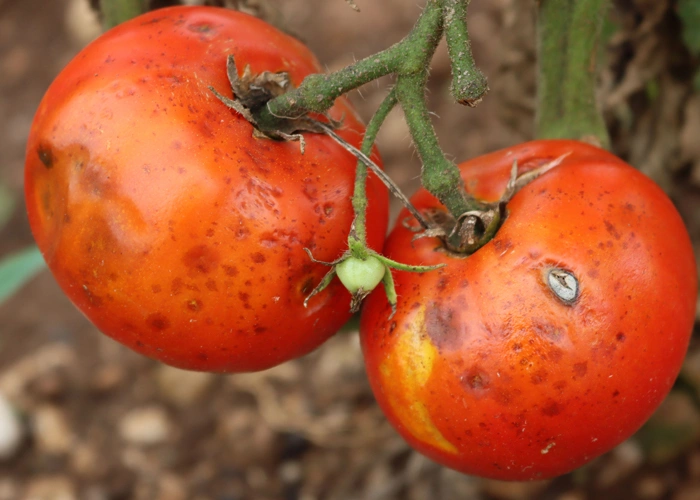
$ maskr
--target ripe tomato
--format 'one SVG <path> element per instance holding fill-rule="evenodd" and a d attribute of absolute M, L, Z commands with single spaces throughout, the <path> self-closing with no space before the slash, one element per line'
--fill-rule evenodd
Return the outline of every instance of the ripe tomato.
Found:
<path fill-rule="evenodd" d="M 606 151 L 573 141 L 534 141 L 478 158 L 459 165 L 468 190 L 478 198 L 494 201 L 504 192 L 513 161 L 518 160 L 520 174 L 569 152 L 563 162 L 519 191 L 507 205 L 507 217 L 493 240 L 467 258 L 443 252 L 436 238 L 412 239 L 415 233 L 403 225 L 410 215 L 405 211 L 385 244 L 385 256 L 410 264 L 447 264 L 442 270 L 421 274 L 394 272 L 399 307 L 393 319 L 383 291 L 376 291 L 367 299 L 361 320 L 361 337 L 369 378 L 377 399 L 391 422 L 412 446 L 435 460 L 465 473 L 510 480 L 547 478 L 571 471 L 623 441 L 640 427 L 669 391 L 681 367 L 693 325 L 697 286 L 696 270 L 692 247 L 681 219 L 667 196 L 648 178 Z M 438 202 L 423 189 L 411 199 L 418 209 L 441 208 Z M 564 293 L 558 298 L 550 285 Z"/>
<path fill-rule="evenodd" d="M 84 314 L 104 333 L 143 354 L 182 368 L 226 372 L 260 370 L 307 353 L 323 342 L 349 318 L 350 297 L 338 280 L 304 307 L 303 300 L 328 271 L 324 265 L 313 263 L 303 249 L 309 248 L 317 260 L 334 261 L 347 247 L 347 236 L 353 216 L 351 201 L 356 159 L 326 135 L 307 134 L 304 155 L 298 143 L 254 138 L 252 125 L 216 98 L 210 86 L 226 97 L 232 95 L 226 72 L 227 55 L 233 54 L 240 74 L 248 64 L 253 73 L 287 71 L 295 87 L 309 73 L 321 71 L 319 63 L 304 45 L 258 19 L 229 10 L 206 7 L 174 7 L 153 11 L 112 29 L 83 50 L 54 81 L 39 106 L 28 141 L 26 163 L 26 201 L 33 234 L 60 286 Z M 372 175 L 368 180 L 368 244 L 380 249 L 386 232 L 388 196 L 383 185 Z M 358 147 L 364 129 L 346 100 L 340 98 L 328 114 L 343 123 L 338 134 Z"/>

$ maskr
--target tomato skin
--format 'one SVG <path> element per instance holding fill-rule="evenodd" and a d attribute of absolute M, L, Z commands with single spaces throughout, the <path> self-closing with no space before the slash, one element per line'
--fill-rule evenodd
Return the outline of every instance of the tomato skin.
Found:
<path fill-rule="evenodd" d="M 349 318 L 350 297 L 338 280 L 304 306 L 303 301 L 328 270 L 307 257 L 305 246 L 321 261 L 333 261 L 347 249 L 347 236 L 353 216 L 351 201 L 356 159 L 326 135 L 306 134 L 305 155 L 297 143 L 254 138 L 252 126 L 216 98 L 209 86 L 228 97 L 232 91 L 226 76 L 226 56 L 233 53 L 240 75 L 248 64 L 253 73 L 287 71 L 296 87 L 306 75 L 322 70 L 306 46 L 257 19 L 239 12 L 211 7 L 174 7 L 153 11 L 112 29 L 83 50 L 54 81 L 38 108 L 28 141 L 25 171 L 27 207 L 33 234 L 55 278 L 77 307 L 104 333 L 143 354 L 181 368 L 225 372 L 262 370 L 311 351 L 329 337 Z M 388 195 L 380 180 L 369 176 L 368 245 L 381 249 L 388 219 Z M 347 100 L 340 98 L 328 114 L 343 123 L 338 134 L 358 147 L 364 130 Z"/>
<path fill-rule="evenodd" d="M 508 204 L 508 216 L 494 239 L 467 259 L 444 253 L 434 237 L 411 241 L 415 234 L 404 226 L 410 215 L 405 210 L 385 243 L 385 256 L 408 264 L 423 265 L 448 264 L 440 270 L 422 274 L 394 272 L 399 307 L 393 319 L 383 290 L 376 289 L 366 300 L 361 320 L 361 339 L 368 375 L 376 397 L 388 418 L 410 444 L 434 460 L 465 473 L 507 480 L 543 479 L 567 473 L 607 451 L 634 433 L 647 419 L 669 391 L 681 367 L 693 326 L 697 289 L 697 273 L 692 247 L 682 220 L 665 194 L 648 178 L 606 151 L 573 141 L 533 141 L 466 162 L 459 166 L 468 189 L 479 198 L 495 201 L 505 189 L 512 163 L 517 158 L 521 173 L 570 152 L 561 164 L 523 188 Z M 545 283 L 543 273 L 552 266 L 570 271 L 578 278 L 580 294 L 571 306 L 556 298 Z M 419 210 L 441 207 L 435 199 L 422 189 L 411 199 Z"/>

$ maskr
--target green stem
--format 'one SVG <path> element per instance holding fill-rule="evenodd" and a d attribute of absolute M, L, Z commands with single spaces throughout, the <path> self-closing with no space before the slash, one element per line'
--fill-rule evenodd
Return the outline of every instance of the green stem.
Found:
<path fill-rule="evenodd" d="M 541 0 L 539 4 L 538 27 L 538 114 L 536 120 L 537 137 L 542 138 L 569 138 L 597 142 L 603 147 L 609 147 L 610 141 L 603 117 L 596 100 L 597 66 L 603 21 L 609 6 L 609 0 Z"/>
<path fill-rule="evenodd" d="M 427 73 L 422 75 L 399 76 L 396 86 L 398 98 L 404 111 L 405 117 L 416 149 L 423 165 L 421 177 L 422 184 L 426 189 L 437 197 L 440 201 L 456 218 L 463 213 L 473 208 L 465 194 L 464 187 L 458 167 L 446 158 L 439 145 L 437 137 L 430 118 L 424 95 L 424 87 Z"/>
<path fill-rule="evenodd" d="M 413 73 L 423 70 L 430 60 L 426 55 L 432 56 L 441 36 L 441 0 L 428 0 L 427 4 L 412 30 L 403 40 L 390 47 L 331 74 L 315 74 L 307 76 L 299 87 L 272 100 L 256 113 L 256 121 L 262 129 L 274 129 L 279 117 L 292 118 L 310 112 L 323 113 L 332 106 L 336 98 L 369 82 L 389 74 Z"/>
<path fill-rule="evenodd" d="M 349 236 L 349 247 L 355 257 L 361 258 L 361 255 L 355 253 L 366 253 L 366 211 L 367 207 L 366 186 L 366 181 L 368 170 L 367 166 L 361 161 L 357 161 L 356 176 L 352 201 L 355 216 L 354 225 L 354 229 Z M 375 141 L 380 128 L 391 110 L 396 106 L 397 102 L 395 87 L 390 92 L 386 97 L 371 119 L 367 126 L 361 147 L 361 151 L 369 157 L 372 147 Z"/>
<path fill-rule="evenodd" d="M 100 6 L 102 14 L 102 23 L 105 30 L 109 29 L 117 25 L 143 13 L 147 10 L 145 0 L 100 0 Z"/>
<path fill-rule="evenodd" d="M 479 103 L 488 90 L 488 86 L 486 78 L 476 66 L 471 50 L 471 46 L 467 28 L 466 18 L 467 10 L 470 0 L 444 0 L 443 15 L 446 39 L 452 67 L 452 82 L 451 91 L 455 100 L 461 104 L 473 107 Z"/>

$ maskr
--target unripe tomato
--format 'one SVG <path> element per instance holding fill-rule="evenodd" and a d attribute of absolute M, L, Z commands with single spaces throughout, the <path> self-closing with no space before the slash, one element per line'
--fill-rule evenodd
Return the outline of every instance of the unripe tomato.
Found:
<path fill-rule="evenodd" d="M 479 199 L 494 201 L 504 192 L 513 161 L 517 160 L 520 174 L 569 153 L 562 163 L 524 187 L 507 205 L 507 217 L 493 240 L 467 258 L 447 253 L 435 237 L 414 240 L 408 212 L 404 212 L 385 245 L 385 256 L 409 264 L 447 264 L 441 270 L 422 274 L 393 272 L 399 306 L 393 319 L 383 291 L 377 288 L 367 300 L 361 317 L 361 339 L 370 381 L 378 401 L 392 423 L 412 446 L 440 463 L 469 474 L 512 480 L 547 478 L 569 472 L 620 443 L 640 427 L 668 393 L 680 369 L 693 327 L 697 288 L 696 264 L 686 228 L 670 200 L 650 179 L 608 152 L 575 141 L 535 141 L 486 155 L 459 165 L 468 190 Z M 419 210 L 445 210 L 423 189 L 411 199 Z"/>
<path fill-rule="evenodd" d="M 248 65 L 252 73 L 286 71 L 296 87 L 306 75 L 321 71 L 318 61 L 299 41 L 244 13 L 209 7 L 174 7 L 153 11 L 110 30 L 76 56 L 50 86 L 36 113 L 26 150 L 26 202 L 33 234 L 57 282 L 76 305 L 102 332 L 143 354 L 182 368 L 225 372 L 259 370 L 305 354 L 323 342 L 349 318 L 350 297 L 338 280 L 304 306 L 303 301 L 328 271 L 324 265 L 312 262 L 303 249 L 307 247 L 318 260 L 333 261 L 347 249 L 347 236 L 353 217 L 351 202 L 356 159 L 325 134 L 305 134 L 305 154 L 298 143 L 255 138 L 251 124 L 219 100 L 209 87 L 231 98 L 231 87 L 226 74 L 227 55 L 233 54 L 240 75 Z M 368 244 L 376 249 L 382 246 L 388 214 L 386 188 L 371 175 L 368 181 Z M 342 123 L 337 134 L 358 147 L 364 130 L 347 101 L 339 98 L 328 114 Z"/>

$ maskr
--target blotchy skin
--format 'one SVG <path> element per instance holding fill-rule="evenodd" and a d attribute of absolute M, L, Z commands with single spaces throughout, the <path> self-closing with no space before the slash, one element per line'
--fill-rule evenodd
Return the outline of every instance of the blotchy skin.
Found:
<path fill-rule="evenodd" d="M 571 471 L 623 441 L 641 426 L 669 391 L 681 367 L 693 325 L 697 291 L 696 265 L 686 229 L 671 202 L 651 180 L 607 152 L 574 141 L 536 141 L 480 157 L 459 166 L 469 191 L 480 199 L 497 200 L 504 190 L 513 160 L 517 160 L 522 173 L 569 152 L 563 163 L 525 187 L 508 204 L 508 216 L 494 239 L 468 258 L 458 258 L 441 250 L 438 240 L 428 237 L 411 242 L 414 235 L 402 221 L 415 222 L 405 211 L 385 244 L 386 256 L 410 264 L 447 264 L 446 268 L 422 274 L 394 272 L 399 309 L 393 319 L 383 291 L 375 291 L 366 301 L 361 323 L 361 338 L 369 377 L 378 402 L 397 429 L 415 448 L 437 461 L 465 473 L 514 481 L 553 477 Z M 546 285 L 545 272 L 552 267 L 568 270 L 577 277 L 581 293 L 572 306 L 560 301 Z M 423 189 L 411 199 L 419 210 L 441 205 Z"/>
<path fill-rule="evenodd" d="M 299 142 L 282 142 L 253 137 L 253 126 L 215 97 L 209 86 L 232 98 L 226 74 L 226 56 L 233 53 L 240 75 L 248 64 L 252 73 L 286 71 L 296 87 L 308 73 L 321 72 L 320 64 L 304 45 L 255 18 L 230 10 L 205 7 L 177 7 L 157 10 L 116 27 L 81 52 L 51 85 L 37 112 L 27 147 L 26 172 L 26 201 L 33 234 L 53 274 L 67 295 L 101 331 L 143 354 L 182 368 L 215 371 L 247 371 L 264 369 L 311 351 L 329 337 L 349 318 L 350 296 L 337 281 L 303 307 L 303 301 L 329 268 L 311 261 L 303 248 L 308 248 L 318 260 L 333 261 L 347 248 L 347 236 L 353 216 L 351 201 L 356 159 L 326 135 L 305 134 L 305 153 L 301 155 Z M 385 187 L 372 175 L 369 180 L 368 244 L 380 249 L 386 230 L 388 203 Z M 343 123 L 338 134 L 358 147 L 364 129 L 346 100 L 340 98 L 328 114 Z"/>

